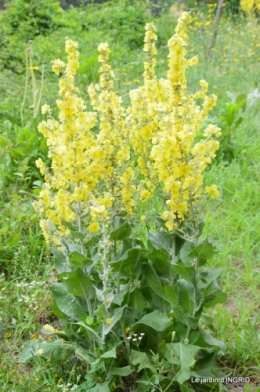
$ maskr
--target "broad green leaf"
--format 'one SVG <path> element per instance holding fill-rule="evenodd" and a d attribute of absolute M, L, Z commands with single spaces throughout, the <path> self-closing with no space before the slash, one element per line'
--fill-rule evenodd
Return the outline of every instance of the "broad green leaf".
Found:
<path fill-rule="evenodd" d="M 180 342 L 181 343 L 172 343 L 172 347 L 174 351 L 176 356 L 180 361 L 181 367 L 184 368 L 188 368 L 192 367 L 195 363 L 195 358 L 198 353 L 201 349 L 201 347 L 189 344 L 184 344 Z"/>
<path fill-rule="evenodd" d="M 180 251 L 180 258 L 183 263 L 187 266 L 191 266 L 192 262 L 194 257 L 190 257 L 189 255 L 194 248 L 194 244 L 190 243 L 191 242 L 186 241 L 182 247 Z"/>
<path fill-rule="evenodd" d="M 201 280 L 203 281 L 204 285 L 204 287 L 208 286 L 211 282 L 218 280 L 217 279 L 221 274 L 224 270 L 223 268 L 204 268 L 200 273 Z"/>
<path fill-rule="evenodd" d="M 75 238 L 84 239 L 86 236 L 86 234 L 79 232 L 79 228 L 78 225 L 75 225 L 69 222 L 67 222 L 63 221 L 65 225 L 72 233 L 73 238 Z"/>
<path fill-rule="evenodd" d="M 153 249 L 153 251 L 149 253 L 149 256 L 148 256 L 150 260 L 156 263 L 157 262 L 160 266 L 161 262 L 162 264 L 168 266 L 171 259 L 169 252 L 165 249 Z"/>
<path fill-rule="evenodd" d="M 157 249 L 164 249 L 168 251 L 169 253 L 172 249 L 174 235 L 167 232 L 163 232 L 153 233 L 149 232 L 148 237 L 148 244 L 154 248 Z"/>
<path fill-rule="evenodd" d="M 179 264 L 173 266 L 173 271 L 180 276 L 190 283 L 194 285 L 195 276 L 196 272 L 194 267 L 192 266 L 188 266 L 179 263 Z"/>
<path fill-rule="evenodd" d="M 183 367 L 185 368 L 181 368 L 177 374 L 176 373 L 175 379 L 180 385 L 184 383 L 185 381 L 189 380 L 191 376 L 191 372 L 189 368 Z"/>
<path fill-rule="evenodd" d="M 22 353 L 19 359 L 19 362 L 24 363 L 29 359 L 35 356 L 41 356 L 46 359 L 52 359 L 55 361 L 63 361 L 72 356 L 75 352 L 75 348 L 71 344 L 66 342 L 62 340 L 56 340 L 51 342 L 41 341 L 30 341 L 26 343 L 22 351 Z"/>
<path fill-rule="evenodd" d="M 94 246 L 99 242 L 99 237 L 98 235 L 94 235 L 92 236 L 86 239 L 88 240 L 84 243 L 84 245 L 86 248 Z"/>
<path fill-rule="evenodd" d="M 224 342 L 220 341 L 216 339 L 207 331 L 202 328 L 199 328 L 199 332 L 197 331 L 192 331 L 190 337 L 190 341 L 194 342 L 192 343 L 203 348 L 210 346 L 214 346 L 219 348 L 223 351 L 221 352 L 225 352 L 225 346 Z"/>
<path fill-rule="evenodd" d="M 80 267 L 84 267 L 85 265 L 93 263 L 93 261 L 89 258 L 76 251 L 73 251 L 69 256 L 69 261 L 73 266 Z"/>
<path fill-rule="evenodd" d="M 99 357 L 102 358 L 116 358 L 117 356 L 116 349 L 114 346 L 111 350 L 107 351 Z"/>
<path fill-rule="evenodd" d="M 166 315 L 163 313 L 157 310 L 154 311 L 144 316 L 137 322 L 133 325 L 143 324 L 148 326 L 152 328 L 157 331 L 161 332 L 168 328 L 172 320 Z"/>
<path fill-rule="evenodd" d="M 134 266 L 138 260 L 141 252 L 142 250 L 139 248 L 130 248 L 132 249 L 128 249 L 122 257 L 118 260 L 111 262 L 111 266 L 112 266 L 114 272 L 116 272 L 130 268 L 132 270 Z"/>
<path fill-rule="evenodd" d="M 123 223 L 119 228 L 115 230 L 110 233 L 110 239 L 113 240 L 123 240 L 129 238 L 131 233 L 131 227 L 128 222 L 124 223 Z"/>
<path fill-rule="evenodd" d="M 132 242 L 130 240 L 126 239 L 127 240 L 122 240 L 120 245 L 116 252 L 116 256 L 115 261 L 118 260 L 120 260 L 125 253 L 130 249 L 133 248 Z"/>
<path fill-rule="evenodd" d="M 85 300 L 94 298 L 95 296 L 95 290 L 93 286 L 93 281 L 86 276 L 81 269 L 78 269 L 68 273 L 68 277 L 63 281 L 69 293 L 73 295 L 78 296 L 85 299 Z"/>
<path fill-rule="evenodd" d="M 195 291 L 194 287 L 190 283 L 183 279 L 179 279 L 177 283 L 177 288 L 179 304 L 181 309 L 185 312 L 187 312 L 187 315 L 193 315 L 195 308 L 196 299 L 195 295 Z"/>
<path fill-rule="evenodd" d="M 213 245 L 207 240 L 205 240 L 192 249 L 192 250 L 188 255 L 188 257 L 198 257 L 201 259 L 209 259 L 213 257 L 216 252 L 214 249 Z"/>
<path fill-rule="evenodd" d="M 147 305 L 147 302 L 140 290 L 141 289 L 136 288 L 133 292 L 131 292 L 129 299 L 129 303 L 128 305 L 129 307 L 137 310 L 142 312 Z"/>
<path fill-rule="evenodd" d="M 164 292 L 168 302 L 170 303 L 174 310 L 178 305 L 178 298 L 177 291 L 176 287 L 168 286 L 169 285 L 164 285 Z"/>
<path fill-rule="evenodd" d="M 124 366 L 126 367 L 118 368 L 116 367 L 112 368 L 111 374 L 113 375 L 117 375 L 123 377 L 129 376 L 133 371 L 130 367 L 131 366 Z"/>
<path fill-rule="evenodd" d="M 52 291 L 55 302 L 59 309 L 65 314 L 71 318 L 77 320 L 81 318 L 82 317 L 87 315 L 87 313 L 83 306 L 82 307 L 81 301 L 67 291 L 66 287 L 62 284 L 54 284 L 52 287 Z"/>
<path fill-rule="evenodd" d="M 142 369 L 149 369 L 154 372 L 156 372 L 156 370 L 154 366 L 151 363 L 146 353 L 138 351 L 132 350 L 131 349 L 130 359 L 130 363 L 135 366 L 139 365 L 138 370 L 139 373 Z"/>
<path fill-rule="evenodd" d="M 227 294 L 221 291 L 216 283 L 217 282 L 212 282 L 207 288 L 204 293 L 205 297 L 203 304 L 207 308 L 215 306 L 216 304 L 225 302 L 227 298 Z"/>
<path fill-rule="evenodd" d="M 144 272 L 146 282 L 150 289 L 154 291 L 157 295 L 165 300 L 167 300 L 167 298 L 164 292 L 163 286 L 161 281 L 153 266 L 150 264 L 149 263 L 145 269 L 145 274 Z"/>
<path fill-rule="evenodd" d="M 54 256 L 55 266 L 55 267 L 58 273 L 60 274 L 64 272 L 68 272 L 72 269 L 71 268 L 66 259 L 66 256 L 61 252 L 60 252 L 55 248 L 51 250 Z"/>

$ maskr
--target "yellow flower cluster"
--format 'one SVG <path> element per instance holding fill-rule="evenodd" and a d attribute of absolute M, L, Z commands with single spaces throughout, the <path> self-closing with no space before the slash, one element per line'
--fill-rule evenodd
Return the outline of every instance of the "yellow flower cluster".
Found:
<path fill-rule="evenodd" d="M 144 179 L 139 184 L 141 199 L 147 199 L 153 196 L 154 192 L 162 189 L 167 196 L 166 203 L 168 207 L 162 214 L 162 218 L 166 220 L 166 225 L 170 231 L 177 226 L 177 222 L 184 219 L 185 214 L 189 211 L 191 202 L 195 201 L 201 195 L 203 186 L 203 172 L 212 161 L 219 146 L 219 142 L 214 139 L 214 135 L 219 136 L 221 129 L 211 124 L 205 129 L 202 139 L 196 142 L 196 139 L 209 112 L 214 106 L 216 102 L 216 95 L 207 96 L 208 83 L 202 79 L 200 83 L 201 89 L 196 94 L 187 95 L 187 87 L 186 72 L 187 68 L 197 64 L 197 56 L 186 60 L 187 26 L 191 19 L 188 13 L 183 13 L 176 29 L 176 34 L 168 41 L 169 51 L 169 67 L 167 79 L 157 79 L 154 70 L 155 61 L 153 57 L 156 52 L 152 41 L 156 40 L 155 29 L 152 24 L 148 24 L 145 42 L 145 49 L 148 53 L 144 76 L 144 86 L 130 92 L 131 103 L 128 119 L 131 144 L 136 154 L 140 156 L 137 162 Z M 206 192 L 212 196 L 218 196 L 217 186 L 207 187 Z M 197 103 L 198 99 L 203 100 L 202 108 Z"/>
<path fill-rule="evenodd" d="M 260 0 L 240 0 L 240 4 L 241 8 L 244 12 L 250 12 L 254 7 L 258 10 L 260 10 Z"/>
<path fill-rule="evenodd" d="M 198 135 L 209 112 L 216 103 L 215 95 L 207 96 L 208 84 L 203 79 L 200 83 L 201 88 L 197 93 L 188 95 L 187 90 L 186 70 L 197 63 L 197 56 L 186 60 L 187 26 L 190 21 L 190 15 L 184 12 L 179 21 L 175 34 L 169 41 L 169 67 L 167 79 L 157 79 L 155 71 L 156 59 L 156 29 L 152 23 L 146 24 L 146 29 L 144 50 L 148 56 L 144 66 L 144 82 L 142 86 L 130 92 L 130 104 L 126 109 L 122 105 L 122 98 L 118 96 L 114 88 L 114 74 L 109 63 L 110 50 L 107 43 L 99 44 L 100 79 L 98 84 L 88 86 L 88 91 L 93 111 L 86 111 L 86 107 L 75 84 L 75 76 L 79 65 L 77 43 L 71 40 L 66 40 L 67 63 L 57 60 L 53 62 L 53 70 L 59 77 L 59 91 L 60 99 L 56 101 L 59 111 L 59 120 L 53 119 L 49 105 L 43 105 L 42 112 L 48 119 L 39 124 L 39 131 L 46 137 L 51 161 L 51 168 L 47 167 L 40 158 L 36 163 L 45 179 L 38 201 L 33 204 L 41 217 L 41 226 L 46 240 L 59 245 L 63 236 L 70 238 L 71 223 L 84 236 L 98 232 L 102 223 L 111 220 L 114 213 L 122 210 L 131 215 L 140 201 L 151 198 L 156 192 L 167 196 L 166 208 L 162 215 L 169 230 L 173 230 L 189 211 L 191 202 L 196 201 L 203 191 L 203 172 L 215 156 L 219 144 L 213 137 L 219 135 L 220 129 L 211 124 L 206 128 L 202 137 L 197 141 Z M 216 185 L 206 188 L 206 192 L 212 196 L 218 196 Z M 202 101 L 202 107 L 198 105 L 197 100 Z"/>
<path fill-rule="evenodd" d="M 87 112 L 84 102 L 78 95 L 78 90 L 75 86 L 75 75 L 79 65 L 78 58 L 77 43 L 71 40 L 66 40 L 66 50 L 68 57 L 67 65 L 60 60 L 53 61 L 53 71 L 60 76 L 59 83 L 59 94 L 61 98 L 56 101 L 59 111 L 59 121 L 52 119 L 50 105 L 43 105 L 42 113 L 48 115 L 48 119 L 39 124 L 38 130 L 46 137 L 49 148 L 48 155 L 52 162 L 51 170 L 49 170 L 40 158 L 36 163 L 45 179 L 38 202 L 34 202 L 34 207 L 42 216 L 41 225 L 46 240 L 53 242 L 58 245 L 61 237 L 70 237 L 70 231 L 66 223 L 73 223 L 79 232 L 86 233 L 85 228 L 90 233 L 98 232 L 100 228 L 100 223 L 109 220 L 111 215 L 107 211 L 113 206 L 115 198 L 121 201 L 120 208 L 131 214 L 133 203 L 132 197 L 135 186 L 131 183 L 135 173 L 132 168 L 125 165 L 130 158 L 130 148 L 126 137 L 127 131 L 125 127 L 124 114 L 125 110 L 121 107 L 121 99 L 113 90 L 113 80 L 114 76 L 108 61 L 110 51 L 107 44 L 100 44 L 99 49 L 99 61 L 101 65 L 100 84 L 92 85 L 88 89 L 94 112 Z M 93 129 L 97 124 L 99 128 L 98 134 Z"/>

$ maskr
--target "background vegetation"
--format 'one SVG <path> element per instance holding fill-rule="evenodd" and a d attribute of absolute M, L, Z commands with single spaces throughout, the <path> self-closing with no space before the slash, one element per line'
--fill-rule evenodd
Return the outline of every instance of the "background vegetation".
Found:
<path fill-rule="evenodd" d="M 0 15 L 1 34 L 0 77 L 0 221 L 0 348 L 1 352 L 0 379 L 1 390 L 8 392 L 63 390 L 78 390 L 85 371 L 78 362 L 57 364 L 41 359 L 32 365 L 22 365 L 17 361 L 24 342 L 30 338 L 37 338 L 42 335 L 42 325 L 47 324 L 58 325 L 52 311 L 52 303 L 49 288 L 56 278 L 52 262 L 52 256 L 45 244 L 39 227 L 38 218 L 31 204 L 38 194 L 42 179 L 34 163 L 37 158 L 47 159 L 46 143 L 36 129 L 42 117 L 37 107 L 39 103 L 53 104 L 57 98 L 57 80 L 51 71 L 51 61 L 57 58 L 64 59 L 64 46 L 65 36 L 78 41 L 81 53 L 78 83 L 83 87 L 98 80 L 97 46 L 101 42 L 108 42 L 112 50 L 112 65 L 116 72 L 118 89 L 127 101 L 129 89 L 139 85 L 142 78 L 144 24 L 153 20 L 158 29 L 158 70 L 162 75 L 167 66 L 167 41 L 173 33 L 182 5 L 169 1 L 149 3 L 145 1 L 113 1 L 63 10 L 58 3 L 51 0 L 12 0 Z M 251 383 L 240 386 L 246 391 L 258 391 L 260 360 L 259 352 L 260 334 L 259 328 L 260 246 L 259 171 L 260 167 L 259 140 L 259 116 L 260 100 L 258 63 L 260 59 L 259 24 L 255 15 L 247 15 L 239 10 L 238 1 L 231 0 L 224 8 L 216 44 L 209 58 L 207 54 L 215 17 L 216 5 L 213 1 L 195 2 L 186 0 L 186 9 L 192 11 L 193 21 L 190 33 L 189 54 L 199 54 L 199 65 L 189 71 L 189 88 L 195 91 L 201 78 L 205 78 L 209 83 L 210 92 L 218 95 L 218 102 L 210 121 L 222 126 L 222 143 L 216 164 L 207 172 L 206 181 L 218 184 L 222 195 L 219 199 L 201 204 L 201 213 L 206 219 L 203 237 L 209 236 L 216 240 L 220 251 L 211 262 L 215 266 L 225 268 L 222 285 L 229 298 L 226 304 L 217 306 L 212 313 L 216 337 L 227 342 L 227 354 L 219 360 L 221 367 L 235 376 L 251 376 Z M 44 80 L 41 92 L 41 83 L 44 63 Z"/>

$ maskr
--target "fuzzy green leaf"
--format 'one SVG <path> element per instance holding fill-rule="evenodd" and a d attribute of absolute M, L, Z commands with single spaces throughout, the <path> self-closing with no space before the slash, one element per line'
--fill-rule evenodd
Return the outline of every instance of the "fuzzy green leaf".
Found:
<path fill-rule="evenodd" d="M 93 281 L 86 276 L 83 272 L 82 270 L 78 269 L 77 270 L 70 272 L 64 280 L 64 284 L 70 294 L 84 298 L 85 300 L 94 298 L 95 294 L 95 290 L 93 286 Z"/>
<path fill-rule="evenodd" d="M 137 322 L 133 325 L 143 324 L 148 326 L 157 331 L 161 332 L 168 328 L 171 322 L 171 320 L 168 316 L 161 312 L 157 310 L 154 311 L 144 316 Z"/>
<path fill-rule="evenodd" d="M 86 311 L 82 305 L 79 299 L 78 299 L 74 296 L 68 292 L 64 284 L 56 284 L 52 286 L 52 288 L 53 296 L 57 306 L 62 312 L 71 318 L 77 320 L 81 318 L 82 317 L 87 315 Z"/>
<path fill-rule="evenodd" d="M 89 258 L 76 251 L 73 251 L 69 256 L 69 261 L 73 266 L 80 267 L 84 267 L 85 265 L 93 263 L 93 261 Z"/>
<path fill-rule="evenodd" d="M 110 233 L 110 239 L 113 240 L 123 240 L 129 238 L 131 233 L 131 225 L 130 227 L 129 223 L 123 223 L 119 228 L 115 230 Z"/>

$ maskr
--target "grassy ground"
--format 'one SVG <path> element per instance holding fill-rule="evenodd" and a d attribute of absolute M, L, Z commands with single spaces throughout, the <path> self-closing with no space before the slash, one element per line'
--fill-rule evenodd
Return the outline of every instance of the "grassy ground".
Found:
<path fill-rule="evenodd" d="M 237 113 L 243 117 L 241 124 L 232 130 L 232 141 L 237 147 L 233 159 L 221 159 L 206 173 L 206 182 L 218 184 L 221 194 L 219 199 L 205 201 L 201 207 L 201 214 L 205 216 L 204 235 L 216 239 L 220 252 L 211 263 L 223 268 L 222 284 L 229 297 L 226 304 L 217 306 L 213 311 L 216 337 L 227 343 L 227 355 L 219 360 L 221 367 L 234 376 L 251 376 L 250 384 L 238 384 L 236 390 L 260 391 L 260 356 L 259 352 L 260 334 L 259 290 L 260 286 L 260 209 L 259 192 L 260 148 L 259 119 L 260 99 L 252 102 L 248 99 L 245 111 Z M 62 368 L 49 366 L 40 361 L 32 366 L 24 366 L 17 362 L 24 340 L 38 337 L 41 326 L 47 323 L 54 323 L 49 286 L 55 278 L 51 260 L 40 233 L 37 219 L 30 205 L 34 190 L 28 188 L 25 175 L 19 166 L 18 176 L 10 167 L 10 157 L 5 154 L 13 148 L 10 144 L 3 147 L 0 209 L 1 213 L 1 268 L 3 273 L 0 277 L 0 388 L 2 392 L 65 391 L 80 383 L 81 371 L 73 364 L 65 364 Z M 201 77 L 209 81 L 210 91 L 218 95 L 218 104 L 212 116 L 213 121 L 218 122 L 230 99 L 227 93 L 240 94 L 250 94 L 259 87 L 259 76 L 258 63 L 260 59 L 259 26 L 255 21 L 243 18 L 238 20 L 222 19 L 216 45 L 210 58 L 205 59 L 213 25 L 212 11 L 210 7 L 208 14 L 196 13 L 190 35 L 190 53 L 199 55 L 200 64 L 189 73 L 189 85 L 191 90 L 195 90 Z M 115 39 L 116 31 L 109 27 L 109 20 L 102 14 L 103 23 L 93 31 L 92 24 L 97 16 L 93 11 L 85 29 L 76 28 L 84 19 L 84 15 L 72 11 L 77 19 L 70 25 L 56 31 L 46 38 L 37 37 L 34 44 L 39 59 L 47 52 L 50 60 L 62 56 L 64 39 L 66 35 L 81 42 L 82 61 L 80 71 L 80 83 L 86 84 L 98 77 L 95 48 L 99 42 L 106 39 L 115 45 L 112 60 L 117 76 L 118 89 L 127 97 L 127 92 L 141 81 L 143 54 L 137 43 L 130 41 L 121 43 Z M 19 116 L 13 109 L 22 105 L 24 78 L 6 70 L 3 75 L 8 86 L 1 105 L 2 120 L 12 122 L 14 132 L 18 133 Z M 160 51 L 158 62 L 159 73 L 163 73 L 167 66 L 166 51 L 167 38 L 173 33 L 176 20 L 174 13 L 167 12 L 155 21 L 159 34 Z M 56 81 L 50 74 L 48 63 L 42 103 L 54 103 L 56 91 Z M 114 14 L 115 21 L 120 19 L 120 9 Z M 2 121 L 2 132 L 7 123 Z M 124 35 L 130 33 L 125 27 Z M 64 379 L 68 384 L 66 388 Z"/>

